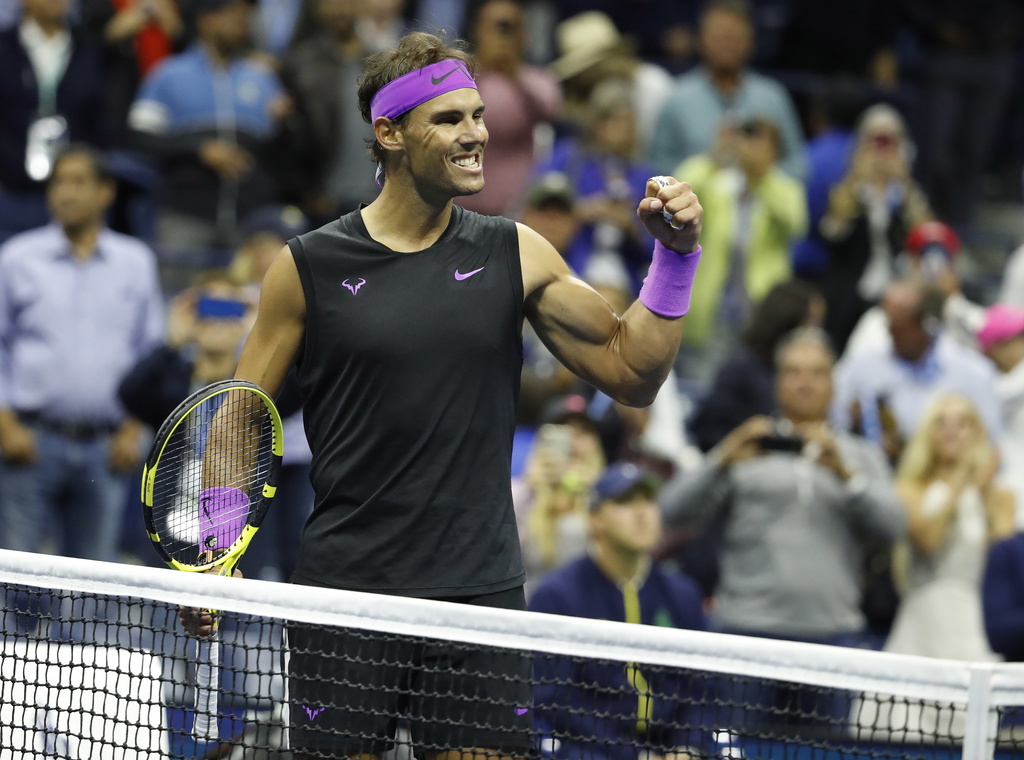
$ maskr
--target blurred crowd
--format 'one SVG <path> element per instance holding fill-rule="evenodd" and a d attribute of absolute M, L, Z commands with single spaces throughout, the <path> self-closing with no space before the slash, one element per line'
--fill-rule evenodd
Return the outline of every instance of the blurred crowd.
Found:
<path fill-rule="evenodd" d="M 1024 659 L 1024 248 L 1008 243 L 997 273 L 982 276 L 972 246 L 988 239 L 979 209 L 992 199 L 1019 203 L 1024 140 L 1019 110 L 1024 79 L 1024 7 L 1014 0 L 842 0 L 714 0 L 673 3 L 625 0 L 0 0 L 0 546 L 155 564 L 135 502 L 141 459 L 155 428 L 190 391 L 232 375 L 240 344 L 251 326 L 263 274 L 286 241 L 371 201 L 378 192 L 355 92 L 363 60 L 413 30 L 444 31 L 470 45 L 489 130 L 484 192 L 455 202 L 479 213 L 508 215 L 534 228 L 621 314 L 638 294 L 653 244 L 635 214 L 649 176 L 670 175 L 692 184 L 705 210 L 702 261 L 676 365 L 651 408 L 624 408 L 567 372 L 526 324 L 521 399 L 512 480 L 532 608 L 587 616 L 972 660 Z M 300 409 L 288 417 L 285 472 L 271 517 L 242 564 L 248 576 L 286 579 L 312 499 Z"/>

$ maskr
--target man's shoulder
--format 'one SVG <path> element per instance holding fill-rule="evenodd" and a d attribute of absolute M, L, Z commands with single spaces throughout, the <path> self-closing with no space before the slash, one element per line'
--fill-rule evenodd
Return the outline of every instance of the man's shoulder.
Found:
<path fill-rule="evenodd" d="M 674 596 L 681 600 L 691 601 L 695 600 L 699 602 L 702 596 L 699 586 L 693 578 L 675 569 L 658 564 L 654 564 L 650 572 L 653 577 L 657 577 L 672 591 Z"/>
<path fill-rule="evenodd" d="M 707 622 L 703 612 L 703 596 L 699 586 L 694 579 L 678 571 L 655 564 L 651 569 L 651 577 L 659 580 L 666 593 L 666 602 L 670 602 L 682 618 L 674 621 L 676 626 L 700 630 L 707 629 Z M 660 624 L 659 620 L 655 619 L 655 624 Z"/>
<path fill-rule="evenodd" d="M 994 543 L 989 550 L 988 560 L 990 565 L 1005 564 L 1017 565 L 1024 568 L 1024 531 L 1018 531 L 1013 535 Z"/>
<path fill-rule="evenodd" d="M 771 77 L 749 69 L 744 75 L 743 85 L 750 95 L 774 101 L 779 101 L 790 105 L 792 100 L 787 89 L 777 80 Z"/>
<path fill-rule="evenodd" d="M 848 376 L 861 376 L 867 371 L 867 376 L 877 376 L 879 369 L 891 367 L 895 364 L 895 358 L 891 346 L 883 346 L 871 343 L 858 347 L 851 353 L 845 354 L 839 364 L 841 368 L 841 374 Z"/>
<path fill-rule="evenodd" d="M 48 225 L 16 234 L 6 240 L 0 247 L 0 260 L 9 266 L 27 258 L 37 258 L 40 252 L 58 247 L 62 238 L 60 232 L 54 225 Z"/>
<path fill-rule="evenodd" d="M 0 30 L 0 56 L 6 57 L 14 55 L 22 55 L 27 57 L 27 53 L 21 41 L 19 33 L 19 26 L 16 24 L 6 29 Z M 10 75 L 15 72 L 1 72 Z"/>
<path fill-rule="evenodd" d="M 703 67 L 698 66 L 688 71 L 678 75 L 674 79 L 674 83 L 673 96 L 677 98 L 692 95 L 703 93 L 707 93 L 711 88 L 709 79 L 707 73 Z"/>
<path fill-rule="evenodd" d="M 106 228 L 101 234 L 101 244 L 108 246 L 119 255 L 128 257 L 134 260 L 146 263 L 155 263 L 156 255 L 153 249 L 145 242 L 138 238 Z"/>
<path fill-rule="evenodd" d="M 455 203 L 453 207 L 453 212 L 456 216 L 454 222 L 457 227 L 457 232 L 461 234 L 467 233 L 475 238 L 480 231 L 518 230 L 518 223 L 511 219 L 503 216 L 482 214 L 465 208 Z"/>
<path fill-rule="evenodd" d="M 181 52 L 167 57 L 157 63 L 147 76 L 147 81 L 159 81 L 163 80 L 188 86 L 190 80 L 204 73 L 201 53 L 193 46 Z M 184 77 L 186 81 L 181 81 Z"/>
<path fill-rule="evenodd" d="M 593 587 L 592 580 L 595 570 L 594 562 L 586 555 L 548 573 L 538 585 L 531 595 L 529 609 L 537 611 L 553 611 L 557 609 L 565 614 L 576 615 L 577 602 L 581 601 Z"/>
<path fill-rule="evenodd" d="M 938 348 L 941 357 L 945 358 L 949 367 L 954 368 L 959 372 L 973 374 L 981 377 L 994 379 L 996 375 L 995 365 L 987 358 L 975 350 L 963 345 L 947 335 L 943 335 L 938 344 Z"/>

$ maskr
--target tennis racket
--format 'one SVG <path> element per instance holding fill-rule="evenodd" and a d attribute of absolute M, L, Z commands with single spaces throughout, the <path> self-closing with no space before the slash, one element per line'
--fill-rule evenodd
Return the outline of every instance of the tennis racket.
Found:
<path fill-rule="evenodd" d="M 147 531 L 159 555 L 174 569 L 230 575 L 260 526 L 275 493 L 283 446 L 282 422 L 272 399 L 254 383 L 229 379 L 204 387 L 179 404 L 158 430 L 142 474 L 142 502 Z M 219 680 L 219 651 L 216 610 L 209 610 L 214 616 L 213 633 L 197 643 L 196 699 L 193 736 L 200 741 L 216 739 Z"/>

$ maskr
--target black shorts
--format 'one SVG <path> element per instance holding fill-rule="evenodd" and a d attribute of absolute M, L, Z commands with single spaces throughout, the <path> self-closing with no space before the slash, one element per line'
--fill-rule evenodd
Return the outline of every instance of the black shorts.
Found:
<path fill-rule="evenodd" d="M 416 756 L 423 760 L 431 753 L 451 749 L 482 749 L 519 757 L 532 756 L 532 661 L 529 653 L 468 644 L 394 635 L 362 630 L 328 628 L 296 623 L 288 624 L 286 645 L 290 744 L 294 752 L 323 757 L 346 757 L 363 753 L 381 754 L 392 747 L 399 721 L 407 721 Z M 523 587 L 474 597 L 447 598 L 443 601 L 502 608 L 526 609 Z"/>

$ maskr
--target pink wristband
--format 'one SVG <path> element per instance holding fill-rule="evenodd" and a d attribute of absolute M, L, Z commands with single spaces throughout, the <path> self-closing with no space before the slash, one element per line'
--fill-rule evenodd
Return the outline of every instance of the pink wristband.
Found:
<path fill-rule="evenodd" d="M 664 247 L 660 241 L 655 241 L 651 265 L 640 292 L 639 299 L 651 312 L 667 318 L 677 318 L 685 315 L 689 311 L 692 286 L 702 249 L 699 245 L 692 253 L 683 254 Z"/>

